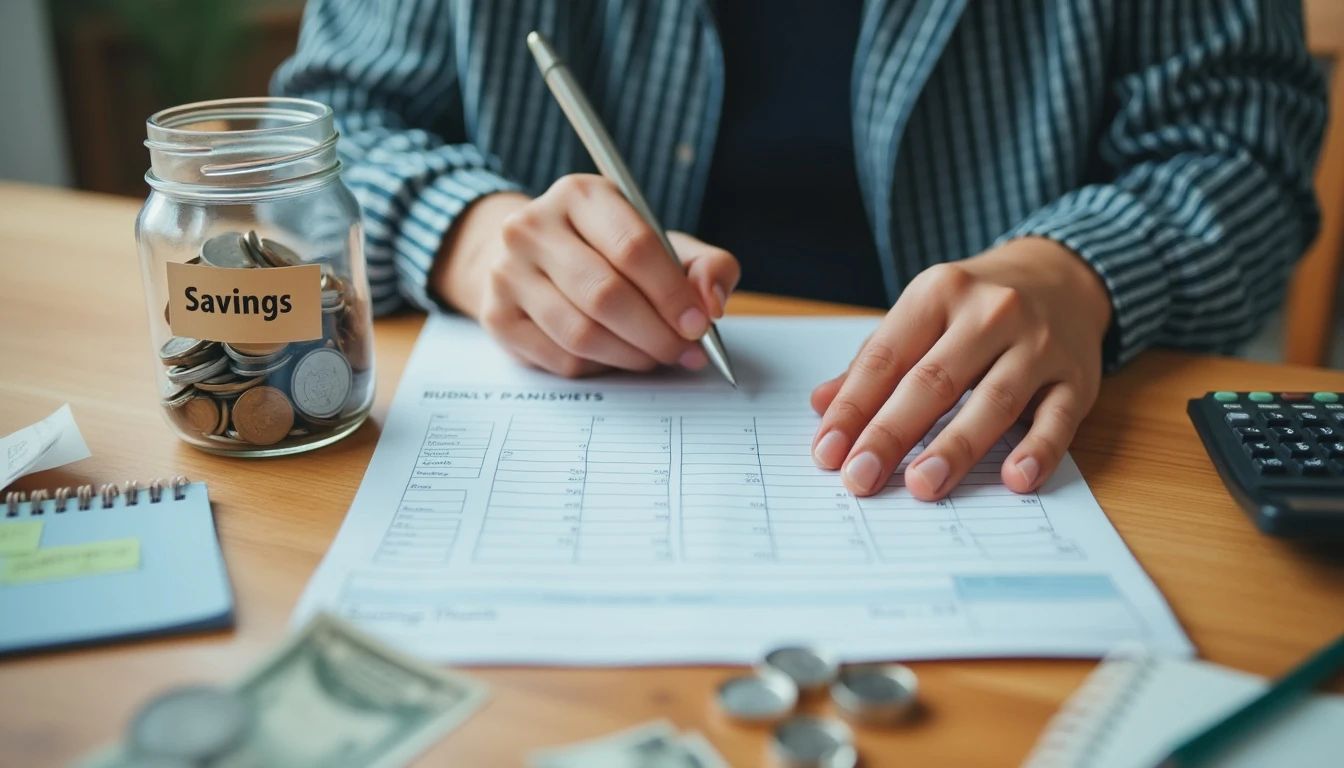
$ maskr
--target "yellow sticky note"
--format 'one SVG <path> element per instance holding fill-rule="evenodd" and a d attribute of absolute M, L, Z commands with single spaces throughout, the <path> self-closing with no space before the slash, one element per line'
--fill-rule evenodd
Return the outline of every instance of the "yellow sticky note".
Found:
<path fill-rule="evenodd" d="M 6 557 L 0 565 L 0 585 L 26 584 L 139 569 L 140 560 L 140 540 L 132 537 L 70 546 L 50 547 L 22 555 Z"/>
<path fill-rule="evenodd" d="M 18 522 L 0 523 L 0 556 L 20 555 L 30 553 L 38 550 L 43 527 L 43 521 L 22 521 Z"/>

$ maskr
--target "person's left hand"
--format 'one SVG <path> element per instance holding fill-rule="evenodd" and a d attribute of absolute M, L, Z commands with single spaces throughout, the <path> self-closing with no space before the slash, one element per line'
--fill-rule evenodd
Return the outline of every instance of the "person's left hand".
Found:
<path fill-rule="evenodd" d="M 1108 292 L 1100 278 L 1083 259 L 1058 243 L 1040 238 L 1021 238 L 969 259 L 930 267 L 912 280 L 876 331 L 863 345 L 846 373 L 817 387 L 810 402 L 823 419 L 813 442 L 813 458 L 822 468 L 841 469 L 845 486 L 856 495 L 865 496 L 878 492 L 908 453 L 969 388 L 975 387 L 961 411 L 905 470 L 904 483 L 918 499 L 933 500 L 946 495 L 1025 412 L 1034 418 L 1027 435 L 1001 465 L 1003 484 L 1020 494 L 1035 490 L 1054 471 L 1097 396 L 1102 369 L 1102 343 L 1113 313 Z"/>

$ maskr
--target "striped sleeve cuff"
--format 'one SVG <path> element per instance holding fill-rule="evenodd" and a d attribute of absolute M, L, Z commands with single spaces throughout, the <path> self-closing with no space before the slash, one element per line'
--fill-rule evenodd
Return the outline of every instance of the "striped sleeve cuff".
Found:
<path fill-rule="evenodd" d="M 423 310 L 449 309 L 429 285 L 429 274 L 441 244 L 459 215 L 476 200 L 491 193 L 506 191 L 522 191 L 519 185 L 492 171 L 479 168 L 458 171 L 438 177 L 418 194 L 407 210 L 396 245 L 395 263 L 398 275 L 398 292 L 403 298 Z"/>
<path fill-rule="evenodd" d="M 1102 186 L 1086 188 L 1070 194 L 1039 210 L 996 241 L 996 245 L 1022 237 L 1035 236 L 1053 240 L 1070 249 L 1086 261 L 1103 280 L 1112 301 L 1112 323 L 1104 345 L 1104 365 L 1108 372 L 1129 361 L 1153 342 L 1157 336 L 1170 309 L 1171 301 L 1167 279 L 1158 250 L 1162 242 L 1174 244 L 1173 233 L 1162 231 L 1133 196 L 1115 187 Z"/>

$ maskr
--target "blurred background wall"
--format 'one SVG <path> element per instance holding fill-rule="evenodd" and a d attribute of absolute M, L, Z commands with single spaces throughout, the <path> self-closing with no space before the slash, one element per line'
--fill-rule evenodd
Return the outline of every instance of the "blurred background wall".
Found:
<path fill-rule="evenodd" d="M 66 144 L 63 107 L 60 102 L 59 77 L 52 38 L 49 33 L 47 0 L 4 0 L 0 6 L 0 104 L 11 105 L 6 109 L 4 139 L 0 143 L 0 178 L 55 185 L 68 185 L 72 178 Z"/>
<path fill-rule="evenodd" d="M 69 186 L 94 191 L 142 197 L 149 192 L 143 180 L 149 157 L 142 145 L 145 119 L 159 109 L 191 101 L 266 93 L 270 73 L 295 49 L 303 0 L 0 0 L 0 103 L 8 105 L 0 138 L 0 178 Z"/>

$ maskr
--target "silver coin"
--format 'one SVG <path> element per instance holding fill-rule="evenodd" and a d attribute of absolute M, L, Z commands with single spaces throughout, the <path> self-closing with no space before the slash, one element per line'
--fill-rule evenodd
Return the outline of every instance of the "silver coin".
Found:
<path fill-rule="evenodd" d="M 897 722 L 908 716 L 915 708 L 918 686 L 917 677 L 911 668 L 898 664 L 857 664 L 844 667 L 831 687 L 831 698 L 837 709 L 846 719 L 859 724 L 885 725 Z"/>
<path fill-rule="evenodd" d="M 260 248 L 273 266 L 293 266 L 302 264 L 303 260 L 297 253 L 276 241 L 265 238 L 260 238 Z"/>
<path fill-rule="evenodd" d="M 857 765 L 858 757 L 852 733 L 842 722 L 832 719 L 807 716 L 796 716 L 776 725 L 772 734 L 771 749 L 778 764 L 792 768 L 852 768 Z"/>
<path fill-rule="evenodd" d="M 762 664 L 788 675 L 795 683 L 802 694 L 815 693 L 826 690 L 836 678 L 838 666 L 834 658 L 813 648 L 798 646 L 773 649 L 763 657 Z"/>
<path fill-rule="evenodd" d="M 228 357 L 221 357 L 207 361 L 191 367 L 179 366 L 169 369 L 166 373 L 168 380 L 175 384 L 194 384 L 219 375 L 227 369 L 229 364 Z"/>
<path fill-rule="evenodd" d="M 249 378 L 268 375 L 280 370 L 291 362 L 293 354 L 286 354 L 277 360 L 267 365 L 261 367 L 235 362 L 231 363 L 229 367 L 235 374 Z"/>
<path fill-rule="evenodd" d="M 766 723 L 775 722 L 791 713 L 797 704 L 798 690 L 793 680 L 781 672 L 770 669 L 760 669 L 752 673 L 731 678 L 720 685 L 716 693 L 716 701 L 724 714 L 734 720 L 753 723 Z"/>
<path fill-rule="evenodd" d="M 244 245 L 247 249 L 250 257 L 257 264 L 261 266 L 276 266 L 270 262 L 267 254 L 262 246 L 260 238 L 254 230 L 250 230 L 244 238 Z"/>
<path fill-rule="evenodd" d="M 135 751 L 147 755 L 190 760 L 198 763 L 219 758 L 237 747 L 245 738 L 252 721 L 252 712 L 246 700 L 238 694 L 221 688 L 195 686 L 174 690 L 156 697 L 141 708 L 131 723 L 129 741 Z"/>
<path fill-rule="evenodd" d="M 303 415 L 319 419 L 330 418 L 338 413 L 348 397 L 352 384 L 352 370 L 345 356 L 334 349 L 320 348 L 307 353 L 295 366 L 291 381 L 291 393 L 294 404 Z"/>
<path fill-rule="evenodd" d="M 185 337 L 173 337 L 163 344 L 159 352 L 160 358 L 165 361 L 194 355 L 208 348 L 212 342 Z"/>
<path fill-rule="evenodd" d="M 203 243 L 200 250 L 200 255 L 203 261 L 212 266 L 228 268 L 247 268 L 258 266 L 250 257 L 243 236 L 235 232 L 229 232 L 211 238 Z"/>
<path fill-rule="evenodd" d="M 184 405 L 195 396 L 193 385 L 187 384 L 184 385 L 172 385 L 164 391 L 162 398 L 162 403 L 164 407 L 171 408 L 176 408 Z"/>
<path fill-rule="evenodd" d="M 249 355 L 240 351 L 225 343 L 223 347 L 226 354 L 239 364 L 249 367 L 265 367 L 279 360 L 287 355 L 289 347 L 283 347 L 273 353 L 266 355 Z"/>

